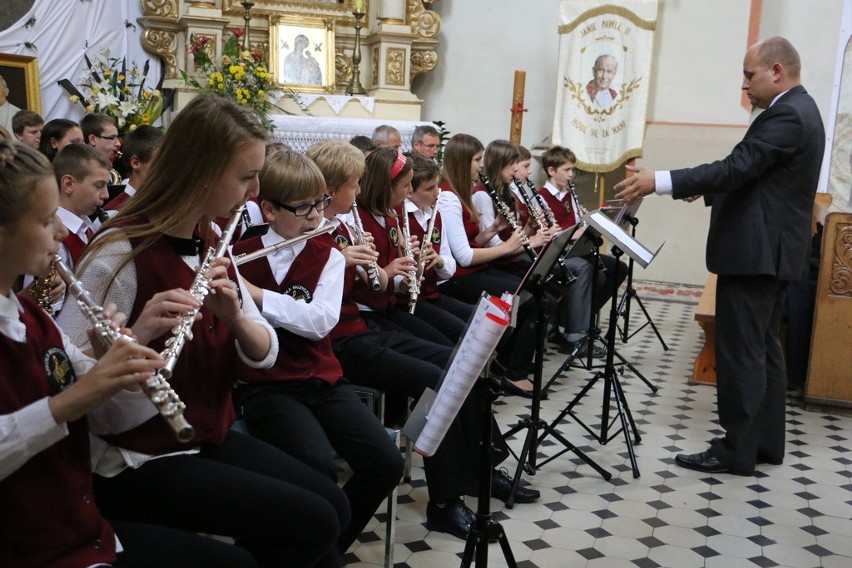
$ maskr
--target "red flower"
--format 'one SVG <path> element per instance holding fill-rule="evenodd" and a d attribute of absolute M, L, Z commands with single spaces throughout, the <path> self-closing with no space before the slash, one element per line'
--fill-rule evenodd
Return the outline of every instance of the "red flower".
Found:
<path fill-rule="evenodd" d="M 229 31 L 238 39 L 242 38 L 245 32 L 245 30 L 241 28 L 229 28 Z"/>

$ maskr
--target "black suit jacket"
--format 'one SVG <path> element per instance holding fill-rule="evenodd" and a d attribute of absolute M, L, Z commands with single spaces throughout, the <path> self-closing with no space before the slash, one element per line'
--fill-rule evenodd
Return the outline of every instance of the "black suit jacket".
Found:
<path fill-rule="evenodd" d="M 824 127 L 817 106 L 801 85 L 791 89 L 754 119 L 743 139 L 724 160 L 689 168 L 672 171 L 673 197 L 678 198 L 705 194 L 712 208 L 706 255 L 707 269 L 713 273 L 733 275 L 770 275 L 782 280 L 797 280 L 807 275 L 812 209 L 825 147 Z"/>

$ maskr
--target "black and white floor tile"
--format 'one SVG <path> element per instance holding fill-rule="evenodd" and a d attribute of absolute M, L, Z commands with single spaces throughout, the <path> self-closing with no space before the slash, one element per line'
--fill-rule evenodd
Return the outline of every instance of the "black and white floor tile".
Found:
<path fill-rule="evenodd" d="M 755 476 L 709 475 L 678 468 L 673 462 L 674 454 L 704 451 L 708 441 L 720 433 L 715 411 L 715 388 L 687 383 L 703 337 L 694 319 L 695 300 L 654 298 L 642 300 L 669 348 L 665 350 L 649 325 L 624 344 L 617 342 L 618 353 L 659 390 L 654 394 L 634 371 L 621 364 L 618 377 L 642 441 L 634 447 L 640 477 L 633 476 L 624 434 L 618 433 L 603 446 L 571 417 L 556 424 L 557 431 L 613 476 L 609 482 L 570 451 L 541 466 L 535 475 L 523 477 L 543 493 L 540 502 L 507 508 L 499 501 L 491 499 L 492 512 L 503 526 L 518 566 L 525 568 L 736 568 L 795 567 L 850 568 L 852 559 L 852 417 L 805 411 L 797 401 L 789 400 L 787 453 L 783 466 L 761 466 Z M 403 568 L 449 567 L 459 565 L 465 542 L 446 534 L 429 532 L 425 526 L 426 491 L 421 461 L 415 456 L 411 482 L 400 486 L 394 565 Z M 573 368 L 561 374 L 541 408 L 541 418 L 549 424 L 592 377 L 591 371 Z M 370 567 L 382 565 L 385 515 L 379 514 L 347 556 L 349 566 Z M 575 407 L 576 416 L 598 434 L 604 381 L 598 381 Z M 528 399 L 506 396 L 495 403 L 496 418 L 505 431 L 530 411 Z M 560 368 L 566 357 L 550 349 L 544 368 L 545 382 Z M 539 448 L 538 464 L 564 447 L 550 435 Z M 489 566 L 507 565 L 498 543 L 489 546 Z M 639 310 L 632 310 L 631 331 L 646 321 Z M 510 442 L 515 451 L 521 450 L 525 430 Z M 511 457 L 504 464 L 513 476 L 517 462 Z M 475 499 L 468 497 L 468 504 L 475 509 Z"/>

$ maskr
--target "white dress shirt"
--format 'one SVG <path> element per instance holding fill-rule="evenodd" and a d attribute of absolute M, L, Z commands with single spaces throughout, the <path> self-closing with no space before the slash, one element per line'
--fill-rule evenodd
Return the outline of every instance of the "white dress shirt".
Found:
<path fill-rule="evenodd" d="M 322 339 L 336 326 L 339 320 L 343 289 L 345 265 L 345 259 L 339 250 L 332 248 L 328 259 L 324 266 L 310 302 L 271 290 L 263 289 L 262 314 L 273 327 L 279 327 L 298 335 L 314 341 Z M 284 280 L 297 256 L 304 250 L 307 242 L 303 241 L 293 246 L 281 249 L 268 255 L 266 259 L 272 269 L 275 280 L 279 284 Z M 271 229 L 261 238 L 264 247 L 272 246 L 286 239 Z"/>

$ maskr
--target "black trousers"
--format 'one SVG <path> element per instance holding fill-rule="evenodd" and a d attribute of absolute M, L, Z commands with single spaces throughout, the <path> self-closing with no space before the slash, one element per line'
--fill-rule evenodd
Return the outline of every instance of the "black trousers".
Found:
<path fill-rule="evenodd" d="M 441 295 L 433 300 L 421 300 L 417 302 L 414 316 L 424 321 L 443 335 L 451 345 L 456 345 L 463 333 L 469 319 L 474 310 L 475 306 L 446 295 Z M 397 309 L 407 310 L 407 306 L 397 306 Z"/>
<path fill-rule="evenodd" d="M 94 476 L 95 498 L 106 519 L 117 522 L 130 521 L 159 525 L 190 531 L 233 537 L 238 545 L 251 552 L 259 566 L 279 567 L 284 566 L 339 566 L 338 536 L 349 523 L 350 513 L 346 496 L 334 483 L 303 463 L 260 440 L 230 431 L 221 445 L 205 444 L 199 453 L 162 457 L 148 461 L 137 469 L 127 468 L 115 477 Z"/>
<path fill-rule="evenodd" d="M 532 361 L 536 346 L 537 302 L 532 298 L 519 305 L 516 329 L 509 335 L 505 336 L 498 347 L 498 360 L 505 369 L 509 379 L 524 379 L 532 370 Z M 516 293 L 521 281 L 518 277 L 503 271 L 490 268 L 457 278 L 453 278 L 439 285 L 439 291 L 464 302 L 476 305 L 483 291 L 498 298 L 505 292 Z"/>
<path fill-rule="evenodd" d="M 392 441 L 378 419 L 357 396 L 345 379 L 333 385 L 319 379 L 242 386 L 239 390 L 240 409 L 251 434 L 273 445 L 305 463 L 336 483 L 337 475 L 336 455 L 343 457 L 352 469 L 352 475 L 343 487 L 349 502 L 351 514 L 349 525 L 340 535 L 340 551 L 344 553 L 361 533 L 379 506 L 403 476 L 404 462 L 398 447 Z"/>
<path fill-rule="evenodd" d="M 451 354 L 451 350 L 396 331 L 373 330 L 335 341 L 333 347 L 348 380 L 355 384 L 370 386 L 391 393 L 418 398 L 426 387 L 435 389 Z M 445 502 L 463 495 L 473 495 L 477 491 L 479 443 L 482 438 L 482 407 L 484 400 L 479 392 L 474 390 L 465 402 L 435 455 L 424 459 L 424 468 L 430 499 L 437 502 Z M 509 454 L 498 432 L 492 436 L 498 446 L 493 463 L 497 464 Z M 492 419 L 492 429 L 498 428 Z"/>
<path fill-rule="evenodd" d="M 770 276 L 744 276 L 718 275 L 716 305 L 716 330 L 717 400 L 720 423 L 726 435 L 711 442 L 711 451 L 725 466 L 743 473 L 752 473 L 758 460 L 779 461 L 784 457 L 786 385 L 785 367 L 779 334 L 784 302 L 785 283 Z"/>
<path fill-rule="evenodd" d="M 117 567 L 138 568 L 160 568 L 172 566 L 179 566 L 183 568 L 207 568 L 214 566 L 221 568 L 256 568 L 258 564 L 250 552 L 246 549 L 194 533 L 165 527 L 124 521 L 112 521 L 112 525 L 124 549 L 118 556 L 118 561 L 112 565 Z"/>

